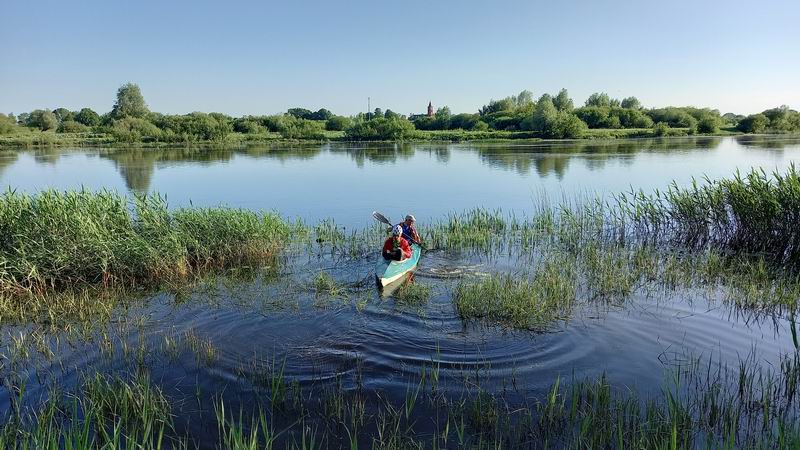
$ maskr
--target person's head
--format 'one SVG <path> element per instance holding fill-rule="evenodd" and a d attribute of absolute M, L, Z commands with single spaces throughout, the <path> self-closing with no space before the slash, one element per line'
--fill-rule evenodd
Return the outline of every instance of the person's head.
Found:
<path fill-rule="evenodd" d="M 409 214 L 405 217 L 405 221 L 406 225 L 413 225 L 415 222 L 416 221 L 414 216 Z"/>
<path fill-rule="evenodd" d="M 402 228 L 400 225 L 396 225 L 398 226 L 393 227 L 392 232 L 392 236 L 396 238 L 401 236 L 403 232 Z"/>

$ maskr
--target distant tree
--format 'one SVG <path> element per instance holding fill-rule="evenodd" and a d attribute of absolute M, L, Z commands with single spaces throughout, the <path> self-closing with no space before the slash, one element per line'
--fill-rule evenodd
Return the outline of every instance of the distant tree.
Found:
<path fill-rule="evenodd" d="M 486 122 L 479 120 L 469 129 L 472 131 L 487 131 L 489 130 L 489 126 Z"/>
<path fill-rule="evenodd" d="M 61 122 L 57 129 L 57 132 L 62 133 L 79 133 L 88 131 L 90 129 L 85 125 L 77 122 L 73 120 L 66 120 Z"/>
<path fill-rule="evenodd" d="M 322 108 L 311 114 L 308 118 L 312 120 L 317 120 L 326 121 L 332 117 L 333 117 L 333 113 L 325 108 Z"/>
<path fill-rule="evenodd" d="M 736 127 L 741 120 L 745 118 L 745 116 L 736 114 L 734 113 L 727 113 L 721 116 L 721 117 L 725 124 Z"/>
<path fill-rule="evenodd" d="M 58 109 L 53 110 L 53 114 L 54 114 L 59 122 L 60 123 L 64 121 L 70 121 L 74 120 L 74 113 L 65 108 L 56 108 Z"/>
<path fill-rule="evenodd" d="M 594 93 L 585 101 L 585 106 L 604 107 L 609 107 L 614 106 L 614 101 L 610 98 L 608 94 L 604 93 Z"/>
<path fill-rule="evenodd" d="M 450 121 L 452 114 L 450 108 L 446 106 L 441 106 L 443 107 L 438 108 L 434 115 L 433 125 L 433 129 L 441 130 L 445 130 L 450 128 Z"/>
<path fill-rule="evenodd" d="M 0 113 L 0 134 L 8 134 L 12 132 L 16 127 L 16 121 L 12 114 L 7 115 Z"/>
<path fill-rule="evenodd" d="M 114 121 L 110 129 L 112 135 L 118 142 L 138 142 L 144 140 L 148 141 L 153 140 L 159 140 L 163 133 L 156 125 L 144 119 L 130 116 Z"/>
<path fill-rule="evenodd" d="M 513 110 L 515 105 L 513 101 L 509 97 L 504 99 L 495 101 L 496 100 L 490 100 L 489 104 L 485 105 L 479 109 L 479 114 L 483 116 L 503 111 L 509 111 Z"/>
<path fill-rule="evenodd" d="M 59 124 L 58 120 L 53 112 L 49 110 L 33 110 L 27 118 L 26 125 L 32 128 L 37 128 L 43 131 L 57 128 Z"/>
<path fill-rule="evenodd" d="M 131 83 L 126 83 L 118 89 L 116 102 L 112 108 L 111 115 L 112 119 L 119 119 L 127 117 L 143 118 L 150 112 L 145 102 L 138 85 Z"/>
<path fill-rule="evenodd" d="M 384 117 L 388 119 L 399 118 L 401 117 L 401 115 L 389 109 L 387 109 L 384 113 Z"/>
<path fill-rule="evenodd" d="M 480 122 L 480 118 L 478 114 L 473 114 L 464 113 L 451 116 L 450 121 L 450 129 L 458 129 L 471 130 Z"/>
<path fill-rule="evenodd" d="M 557 111 L 549 94 L 543 94 L 536 104 L 536 108 L 533 114 L 521 122 L 521 127 L 526 130 L 530 130 L 542 132 L 546 130 L 551 122 L 556 119 Z"/>
<path fill-rule="evenodd" d="M 375 108 L 374 112 L 373 113 L 372 118 L 383 118 L 384 116 L 384 114 L 381 108 Z"/>
<path fill-rule="evenodd" d="M 312 111 L 305 108 L 291 108 L 287 110 L 287 114 L 301 119 L 310 119 L 313 115 Z"/>
<path fill-rule="evenodd" d="M 573 100 L 569 96 L 567 89 L 561 89 L 557 95 L 553 100 L 554 105 L 558 111 L 564 111 L 569 112 L 573 110 L 574 108 Z"/>
<path fill-rule="evenodd" d="M 665 122 L 658 122 L 658 123 L 654 125 L 653 130 L 654 135 L 657 136 L 667 136 L 670 132 L 670 125 Z"/>
<path fill-rule="evenodd" d="M 574 139 L 581 138 L 585 133 L 588 128 L 586 124 L 573 114 L 563 111 L 558 111 L 554 117 L 548 121 L 544 131 L 545 137 L 556 139 Z"/>
<path fill-rule="evenodd" d="M 517 109 L 532 109 L 534 104 L 533 97 L 533 93 L 528 90 L 523 90 L 516 96 L 512 96 L 511 98 L 514 104 Z"/>
<path fill-rule="evenodd" d="M 766 115 L 759 113 L 760 114 L 751 115 L 741 120 L 737 126 L 737 129 L 745 133 L 764 133 L 769 125 L 770 120 Z"/>
<path fill-rule="evenodd" d="M 74 120 L 77 122 L 90 127 L 98 125 L 100 122 L 100 116 L 96 112 L 89 108 L 83 108 L 75 115 Z"/>
<path fill-rule="evenodd" d="M 717 133 L 719 130 L 719 120 L 715 117 L 708 115 L 700 119 L 697 124 L 697 131 L 701 133 Z"/>
<path fill-rule="evenodd" d="M 17 124 L 20 125 L 27 126 L 29 120 L 30 114 L 31 113 L 20 113 L 17 117 Z"/>
<path fill-rule="evenodd" d="M 234 131 L 239 133 L 250 134 L 257 134 L 262 133 L 266 131 L 265 127 L 260 123 L 258 119 L 251 116 L 247 116 L 234 119 L 232 125 Z"/>
<path fill-rule="evenodd" d="M 345 134 L 348 139 L 359 140 L 402 140 L 411 137 L 414 131 L 414 125 L 406 119 L 402 118 L 389 119 L 382 117 L 367 121 L 360 121 L 355 123 L 347 129 Z"/>
<path fill-rule="evenodd" d="M 639 109 L 643 108 L 639 100 L 635 97 L 631 96 L 626 98 L 621 101 L 621 106 L 622 108 L 631 109 Z"/>
<path fill-rule="evenodd" d="M 331 131 L 343 131 L 352 125 L 353 120 L 347 117 L 339 116 L 333 116 L 326 121 L 325 129 Z"/>

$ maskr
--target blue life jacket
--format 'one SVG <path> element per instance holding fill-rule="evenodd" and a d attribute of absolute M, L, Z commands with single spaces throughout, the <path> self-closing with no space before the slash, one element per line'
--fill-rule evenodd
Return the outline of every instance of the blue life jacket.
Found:
<path fill-rule="evenodd" d="M 404 222 L 400 224 L 403 230 L 403 238 L 404 238 L 410 243 L 414 242 L 413 234 L 411 226 L 408 225 Z"/>

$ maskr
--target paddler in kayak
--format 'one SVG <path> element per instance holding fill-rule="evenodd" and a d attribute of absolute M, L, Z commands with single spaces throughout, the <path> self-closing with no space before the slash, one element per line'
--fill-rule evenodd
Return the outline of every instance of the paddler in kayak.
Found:
<path fill-rule="evenodd" d="M 385 241 L 382 251 L 383 257 L 388 260 L 399 261 L 412 257 L 412 250 L 407 240 L 402 237 L 403 233 L 403 229 L 401 225 L 397 225 L 392 228 L 392 236 Z"/>
<path fill-rule="evenodd" d="M 420 244 L 421 242 L 421 238 L 416 229 L 415 224 L 416 221 L 413 215 L 410 214 L 405 217 L 405 221 L 398 225 L 402 227 L 402 234 L 404 239 L 408 241 L 409 244 L 413 243 Z"/>

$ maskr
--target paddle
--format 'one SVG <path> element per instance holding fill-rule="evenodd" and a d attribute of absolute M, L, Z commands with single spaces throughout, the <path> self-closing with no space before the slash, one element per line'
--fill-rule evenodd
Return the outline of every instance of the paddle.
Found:
<path fill-rule="evenodd" d="M 376 211 L 373 211 L 372 216 L 377 220 L 381 222 L 390 226 L 393 226 L 392 222 L 386 217 L 382 214 Z M 414 240 L 409 237 L 409 240 L 413 243 L 418 245 L 423 249 L 428 249 L 423 244 Z"/>

